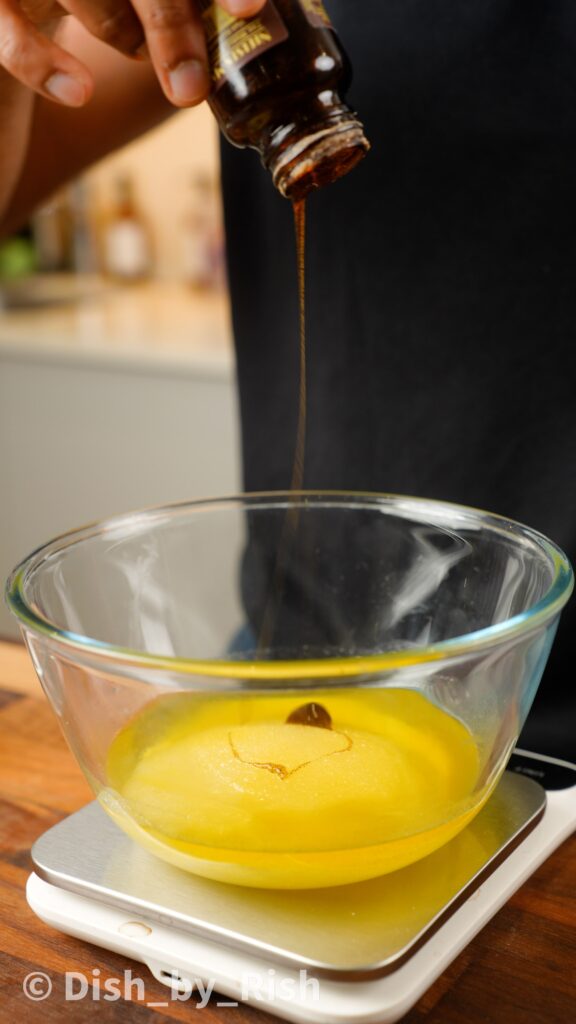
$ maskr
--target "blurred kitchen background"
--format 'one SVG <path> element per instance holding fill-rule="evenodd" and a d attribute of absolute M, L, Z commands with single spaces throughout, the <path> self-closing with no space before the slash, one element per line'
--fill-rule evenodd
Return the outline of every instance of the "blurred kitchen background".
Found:
<path fill-rule="evenodd" d="M 93 520 L 149 505 L 196 497 L 234 493 L 240 489 L 239 448 L 234 363 L 226 284 L 224 244 L 219 190 L 218 135 L 207 106 L 177 114 L 170 122 L 107 159 L 49 201 L 16 236 L 0 244 L 0 577 L 3 581 L 16 562 L 52 536 Z M 0 607 L 0 638 L 17 638 L 18 632 L 3 603 Z"/>

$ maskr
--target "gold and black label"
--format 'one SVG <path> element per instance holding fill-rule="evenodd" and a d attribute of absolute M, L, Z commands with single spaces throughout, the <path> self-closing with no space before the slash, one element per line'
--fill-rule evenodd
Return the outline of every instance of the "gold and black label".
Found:
<path fill-rule="evenodd" d="M 270 0 L 258 15 L 244 19 L 234 18 L 216 3 L 211 0 L 200 0 L 200 6 L 207 43 L 209 59 L 214 88 L 217 89 L 224 84 L 234 70 L 239 69 L 259 55 L 288 38 L 288 31 L 274 4 Z"/>
<path fill-rule="evenodd" d="M 299 0 L 308 20 L 313 26 L 321 28 L 332 28 L 332 24 L 323 4 L 322 0 Z"/>

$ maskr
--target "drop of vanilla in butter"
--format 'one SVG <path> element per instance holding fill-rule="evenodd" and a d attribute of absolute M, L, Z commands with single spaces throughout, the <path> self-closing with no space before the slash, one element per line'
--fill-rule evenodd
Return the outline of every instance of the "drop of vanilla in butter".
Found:
<path fill-rule="evenodd" d="M 343 884 L 394 870 L 434 850 L 466 824 L 485 797 L 475 789 L 480 765 L 478 747 L 466 726 L 411 689 L 373 691 L 335 691 L 304 700 L 290 696 L 205 697 L 192 694 L 170 694 L 152 702 L 118 733 L 110 748 L 107 762 L 108 793 L 115 796 L 108 809 L 119 824 L 158 854 L 186 869 L 240 884 L 300 887 Z"/>

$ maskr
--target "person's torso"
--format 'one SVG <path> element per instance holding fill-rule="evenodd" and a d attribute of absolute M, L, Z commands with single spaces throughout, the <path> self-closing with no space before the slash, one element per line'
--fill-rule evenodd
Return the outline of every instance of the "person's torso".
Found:
<path fill-rule="evenodd" d="M 576 177 L 576 9 L 566 0 L 480 0 L 465 4 L 443 0 L 328 0 L 326 6 L 353 64 L 354 78 L 348 97 L 366 127 L 373 151 L 347 178 L 313 195 L 308 201 L 307 294 L 308 411 L 304 487 L 418 494 L 480 506 L 525 522 L 549 535 L 576 559 L 576 416 L 572 408 L 576 386 L 576 214 L 573 196 Z M 287 489 L 291 480 L 298 402 L 298 343 L 295 245 L 290 204 L 277 195 L 257 157 L 224 144 L 222 155 L 229 263 L 241 400 L 245 489 Z M 568 687 L 569 643 L 576 616 L 569 610 L 552 658 L 553 696 Z"/>

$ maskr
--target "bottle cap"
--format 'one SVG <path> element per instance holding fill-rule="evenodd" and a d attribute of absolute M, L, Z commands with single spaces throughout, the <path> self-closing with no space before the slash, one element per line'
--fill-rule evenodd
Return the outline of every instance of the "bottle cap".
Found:
<path fill-rule="evenodd" d="M 363 126 L 349 110 L 345 117 L 340 117 L 336 123 L 322 126 L 291 142 L 275 153 L 268 165 L 275 185 L 284 197 L 294 200 L 301 200 L 312 190 L 334 181 L 348 173 L 369 151 L 370 145 L 364 134 Z"/>

